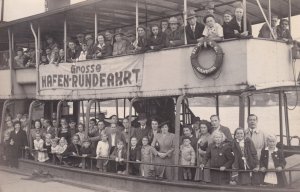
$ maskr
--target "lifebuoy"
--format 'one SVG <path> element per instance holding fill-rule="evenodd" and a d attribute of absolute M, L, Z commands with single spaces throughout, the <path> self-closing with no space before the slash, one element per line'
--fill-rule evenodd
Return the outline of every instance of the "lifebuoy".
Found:
<path fill-rule="evenodd" d="M 194 69 L 199 73 L 203 75 L 210 75 L 215 73 L 221 66 L 223 62 L 223 56 L 224 54 L 222 48 L 214 41 L 205 39 L 201 41 L 200 41 L 194 48 L 191 54 L 191 63 Z M 200 51 L 204 48 L 205 48 L 204 46 L 205 42 L 207 44 L 207 48 L 210 49 L 214 50 L 214 51 L 216 55 L 216 59 L 214 63 L 211 67 L 208 68 L 201 65 L 202 64 L 198 62 L 198 56 Z"/>

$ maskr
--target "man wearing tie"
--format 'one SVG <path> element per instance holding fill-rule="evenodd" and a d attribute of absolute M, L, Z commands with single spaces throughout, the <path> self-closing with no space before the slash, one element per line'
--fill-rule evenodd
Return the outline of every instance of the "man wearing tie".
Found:
<path fill-rule="evenodd" d="M 137 138 L 132 136 L 130 145 L 131 143 L 129 154 L 129 161 L 140 162 L 141 160 L 141 149 L 138 145 L 137 147 Z M 139 175 L 140 165 L 141 164 L 135 163 L 130 163 L 129 165 L 129 169 L 128 171 L 130 175 Z"/>
<path fill-rule="evenodd" d="M 185 27 L 186 33 L 187 43 L 190 44 L 196 44 L 198 40 L 199 39 L 204 36 L 203 35 L 204 25 L 200 23 L 197 22 L 196 15 L 195 11 L 191 10 L 189 10 L 187 14 L 188 25 Z"/>
<path fill-rule="evenodd" d="M 136 137 L 137 139 L 137 144 L 138 146 L 142 146 L 142 139 L 143 137 L 147 137 L 151 129 L 147 124 L 146 126 L 147 120 L 146 114 L 142 113 L 141 113 L 138 118 L 138 122 L 140 125 L 138 128 L 134 129 L 133 130 L 132 137 Z"/>

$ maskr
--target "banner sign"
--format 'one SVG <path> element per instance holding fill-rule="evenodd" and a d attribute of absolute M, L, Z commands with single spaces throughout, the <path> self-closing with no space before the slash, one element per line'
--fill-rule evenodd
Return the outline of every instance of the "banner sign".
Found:
<path fill-rule="evenodd" d="M 40 66 L 39 74 L 40 90 L 59 89 L 101 89 L 114 88 L 125 87 L 140 86 L 142 82 L 142 76 L 144 56 L 142 55 L 131 56 L 119 57 L 101 60 L 92 60 L 80 62 L 72 63 L 62 63 L 57 66 L 53 64 L 51 64 Z"/>

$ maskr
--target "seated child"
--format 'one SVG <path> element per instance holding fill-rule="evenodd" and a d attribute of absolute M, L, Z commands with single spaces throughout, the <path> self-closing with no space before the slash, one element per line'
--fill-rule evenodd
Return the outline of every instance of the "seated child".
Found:
<path fill-rule="evenodd" d="M 98 167 L 100 172 L 101 171 L 106 172 L 107 170 L 107 166 L 109 154 L 110 149 L 108 141 L 108 137 L 104 132 L 102 135 L 101 141 L 98 142 L 96 152 L 97 164 L 97 169 Z M 102 159 L 105 158 L 107 159 Z"/>
<path fill-rule="evenodd" d="M 132 137 L 131 140 L 131 144 L 129 152 L 129 161 L 133 161 L 140 162 L 141 160 L 141 151 L 140 147 L 137 146 L 137 139 L 136 137 Z M 141 164 L 135 163 L 129 163 L 129 171 L 128 169 L 129 174 L 134 175 L 139 175 L 140 165 Z"/>
<path fill-rule="evenodd" d="M 116 164 L 117 173 L 120 174 L 126 174 L 126 163 L 124 162 L 127 156 L 125 147 L 124 146 L 124 142 L 122 140 L 118 140 L 117 142 L 117 146 L 112 153 L 110 157 L 110 158 L 115 160 Z"/>
<path fill-rule="evenodd" d="M 37 153 L 36 152 L 36 157 L 37 161 L 41 162 L 45 162 L 45 161 L 49 160 L 48 154 L 43 147 L 44 146 L 44 142 L 42 138 L 41 140 L 41 136 L 40 134 L 36 134 L 36 137 L 34 141 L 34 149 L 35 149 Z"/>
<path fill-rule="evenodd" d="M 264 174 L 264 183 L 272 185 L 275 185 L 279 187 L 283 187 L 287 185 L 287 180 L 285 174 L 285 172 L 282 172 L 286 164 L 286 161 L 282 150 L 277 148 L 276 145 L 276 136 L 270 135 L 268 135 L 266 139 L 267 141 L 267 147 L 261 151 L 260 164 L 260 169 Z M 269 172 L 268 169 L 275 170 L 277 171 L 275 172 Z"/>
<path fill-rule="evenodd" d="M 59 140 L 59 144 L 57 150 L 56 155 L 60 162 L 62 161 L 62 155 L 66 150 L 68 146 L 68 144 L 65 138 L 63 137 Z"/>
<path fill-rule="evenodd" d="M 141 161 L 147 163 L 152 163 L 153 161 L 153 147 L 148 144 L 149 142 L 149 141 L 148 137 L 143 137 L 142 141 L 141 156 Z M 152 165 L 145 164 L 141 164 L 141 175 L 145 177 L 154 177 L 154 166 Z"/>
<path fill-rule="evenodd" d="M 183 142 L 181 146 L 180 147 L 180 161 L 181 165 L 189 165 L 191 166 L 195 164 L 195 151 L 191 145 L 191 138 L 186 136 L 182 138 L 182 142 Z M 184 180 L 192 180 L 192 175 L 191 168 L 185 167 L 183 169 L 183 176 Z"/>

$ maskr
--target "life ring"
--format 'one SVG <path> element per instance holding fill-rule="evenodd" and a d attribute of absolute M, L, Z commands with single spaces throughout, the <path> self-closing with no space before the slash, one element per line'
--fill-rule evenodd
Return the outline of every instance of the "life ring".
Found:
<path fill-rule="evenodd" d="M 214 41 L 206 39 L 205 39 L 201 41 L 194 47 L 190 57 L 191 59 L 191 63 L 194 69 L 199 73 L 206 76 L 213 74 L 218 71 L 218 70 L 221 66 L 223 62 L 223 56 L 224 54 L 222 48 Z M 210 49 L 214 50 L 214 51 L 216 55 L 216 59 L 214 63 L 211 67 L 208 68 L 201 65 L 202 64 L 198 62 L 198 57 L 199 53 L 204 47 L 205 42 L 207 44 L 207 48 Z"/>

